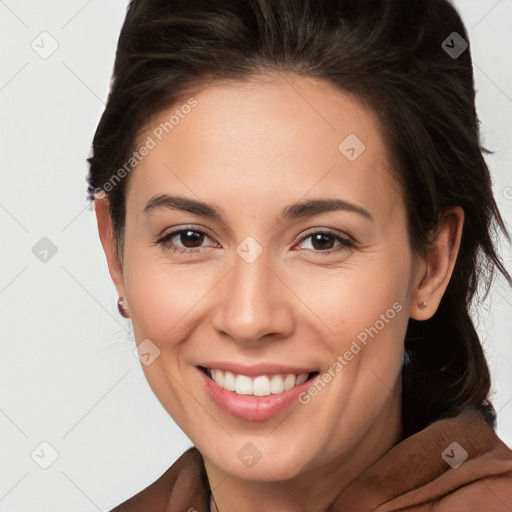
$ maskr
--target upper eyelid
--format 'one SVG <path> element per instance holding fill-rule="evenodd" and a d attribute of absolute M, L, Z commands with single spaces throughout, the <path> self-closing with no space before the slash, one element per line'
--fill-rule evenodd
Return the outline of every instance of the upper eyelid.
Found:
<path fill-rule="evenodd" d="M 334 236 L 351 240 L 356 241 L 351 236 L 347 234 L 332 228 L 311 228 L 301 235 L 299 241 L 302 241 L 304 238 L 316 233 L 322 233 L 329 234 Z"/>
<path fill-rule="evenodd" d="M 199 228 L 191 226 L 187 226 L 177 229 L 172 229 L 166 233 L 164 229 L 164 231 L 158 238 L 159 241 L 165 238 L 173 238 L 177 235 L 183 232 L 192 231 L 204 234 L 210 238 L 210 239 L 214 240 L 214 237 L 209 233 L 207 229 L 203 228 Z"/>

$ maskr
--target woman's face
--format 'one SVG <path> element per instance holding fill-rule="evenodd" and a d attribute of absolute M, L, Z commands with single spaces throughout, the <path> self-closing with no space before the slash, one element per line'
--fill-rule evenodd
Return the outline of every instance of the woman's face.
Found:
<path fill-rule="evenodd" d="M 389 436 L 387 450 L 400 436 L 401 366 L 404 339 L 414 290 L 423 269 L 410 251 L 404 202 L 390 170 L 390 157 L 380 135 L 376 117 L 361 104 L 324 82 L 290 76 L 270 82 L 228 84 L 220 82 L 158 116 L 140 139 L 140 161 L 131 172 L 126 193 L 126 217 L 122 281 L 116 283 L 132 318 L 136 342 L 142 346 L 143 370 L 156 397 L 211 464 L 237 477 L 264 480 L 290 478 L 363 452 L 378 457 L 383 438 Z M 292 387 L 298 375 L 316 372 L 311 380 Z M 201 368 L 230 371 L 232 375 L 215 371 L 216 384 Z M 166 195 L 181 198 L 173 203 Z"/>

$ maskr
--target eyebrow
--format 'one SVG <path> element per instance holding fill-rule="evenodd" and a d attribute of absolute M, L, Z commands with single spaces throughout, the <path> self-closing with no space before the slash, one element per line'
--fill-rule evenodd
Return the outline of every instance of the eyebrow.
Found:
<path fill-rule="evenodd" d="M 332 211 L 345 211 L 359 214 L 369 220 L 373 221 L 373 218 L 369 211 L 355 204 L 339 199 L 315 199 L 294 203 L 287 206 L 276 220 L 277 222 L 310 216 Z M 175 196 L 167 194 L 160 194 L 151 198 L 147 203 L 143 211 L 146 213 L 160 208 L 185 211 L 202 216 L 212 218 L 224 222 L 219 208 L 201 201 L 181 196 Z"/>

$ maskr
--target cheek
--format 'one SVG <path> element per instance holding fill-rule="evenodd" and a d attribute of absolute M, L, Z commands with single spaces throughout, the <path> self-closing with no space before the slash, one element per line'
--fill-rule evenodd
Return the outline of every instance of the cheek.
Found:
<path fill-rule="evenodd" d="M 172 263 L 154 249 L 149 250 L 135 249 L 128 253 L 125 262 L 125 271 L 126 289 L 133 324 L 137 341 L 141 337 L 154 339 L 156 343 L 181 338 L 181 334 L 190 323 L 196 309 L 209 290 L 213 289 L 215 281 L 211 272 L 206 272 L 205 267 Z"/>
<path fill-rule="evenodd" d="M 294 290 L 312 310 L 318 331 L 326 334 L 311 341 L 312 350 L 321 349 L 326 356 L 325 361 L 328 368 L 338 363 L 332 370 L 336 375 L 342 375 L 335 385 L 338 394 L 348 401 L 350 395 L 361 400 L 368 396 L 385 400 L 386 389 L 391 389 L 395 384 L 403 353 L 403 344 L 408 323 L 407 307 L 409 263 L 404 253 L 395 261 L 387 255 L 387 250 L 359 257 L 353 264 L 337 269 L 316 269 L 313 273 L 301 275 Z"/>
<path fill-rule="evenodd" d="M 388 316 L 393 317 L 396 309 L 405 309 L 408 295 L 408 280 L 410 263 L 406 261 L 395 262 L 381 254 L 359 256 L 349 265 L 337 269 L 317 268 L 289 278 L 293 284 L 293 290 L 312 311 L 317 319 L 322 321 L 328 333 L 344 337 L 357 335 L 357 331 L 373 325 L 381 316 L 390 310 Z M 400 305 L 393 308 L 396 303 Z"/>
<path fill-rule="evenodd" d="M 198 307 L 202 299 L 214 286 L 215 281 L 208 279 L 209 273 L 205 274 L 204 270 L 195 270 L 159 264 L 153 265 L 146 261 L 143 265 L 129 269 L 130 281 L 127 292 L 134 329 L 142 336 L 168 342 L 174 339 L 179 339 L 186 326 L 190 326 L 191 319 L 194 315 L 194 309 Z"/>

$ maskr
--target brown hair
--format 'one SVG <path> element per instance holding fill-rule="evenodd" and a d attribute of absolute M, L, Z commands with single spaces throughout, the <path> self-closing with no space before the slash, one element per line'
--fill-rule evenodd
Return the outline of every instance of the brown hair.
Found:
<path fill-rule="evenodd" d="M 490 174 L 482 153 L 489 153 L 480 143 L 470 47 L 455 57 L 442 44 L 456 33 L 461 40 L 468 41 L 466 30 L 458 13 L 447 0 L 131 0 L 119 39 L 110 94 L 93 140 L 88 181 L 91 200 L 97 188 L 107 191 L 119 255 L 122 259 L 127 173 L 107 189 L 115 174 L 132 156 L 140 129 L 157 114 L 179 102 L 183 98 L 217 80 L 245 81 L 259 74 L 285 72 L 326 80 L 343 92 L 355 95 L 373 109 L 379 117 L 407 206 L 411 246 L 417 254 L 425 254 L 430 235 L 447 208 L 457 205 L 464 209 L 465 221 L 460 250 L 450 283 L 434 317 L 421 323 L 410 319 L 406 336 L 403 374 L 403 405 L 404 437 L 414 433 L 432 421 L 467 404 L 479 407 L 489 423 L 495 426 L 495 412 L 487 400 L 490 387 L 490 375 L 469 308 L 480 283 L 486 283 L 486 297 L 496 267 L 511 284 L 512 280 L 497 255 L 493 239 L 498 227 L 510 240 L 492 193 Z"/>

